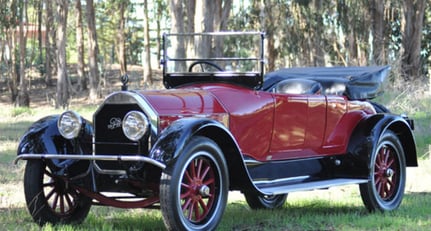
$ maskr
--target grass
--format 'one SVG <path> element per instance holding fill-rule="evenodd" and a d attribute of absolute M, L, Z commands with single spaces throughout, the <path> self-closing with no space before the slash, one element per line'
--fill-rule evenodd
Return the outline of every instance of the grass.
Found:
<path fill-rule="evenodd" d="M 289 195 L 288 200 L 282 209 L 271 211 L 257 210 L 250 210 L 242 196 L 236 192 L 230 193 L 229 202 L 218 230 L 233 230 L 237 231 L 262 230 L 428 230 L 431 225 L 431 161 L 429 157 L 431 138 L 431 95 L 421 94 L 413 95 L 402 92 L 393 91 L 381 96 L 378 100 L 389 107 L 391 111 L 398 113 L 406 113 L 415 120 L 416 126 L 415 133 L 420 160 L 418 168 L 409 168 L 407 172 L 408 176 L 405 196 L 401 207 L 396 211 L 384 214 L 378 213 L 369 214 L 362 204 L 357 186 L 349 186 L 320 191 L 293 193 Z M 16 166 L 11 164 L 16 154 L 16 147 L 20 137 L 29 125 L 46 114 L 59 114 L 63 110 L 55 110 L 49 107 L 26 109 L 15 108 L 2 104 L 0 115 L 2 119 L 0 123 L 0 230 L 59 230 L 63 231 L 76 230 L 163 230 L 164 226 L 160 210 L 134 209 L 126 210 L 107 207 L 93 207 L 88 217 L 82 224 L 73 226 L 69 225 L 52 226 L 48 225 L 41 228 L 34 223 L 27 210 L 25 204 L 22 182 L 25 161 L 21 162 Z M 96 106 L 78 106 L 70 107 L 91 120 Z"/>

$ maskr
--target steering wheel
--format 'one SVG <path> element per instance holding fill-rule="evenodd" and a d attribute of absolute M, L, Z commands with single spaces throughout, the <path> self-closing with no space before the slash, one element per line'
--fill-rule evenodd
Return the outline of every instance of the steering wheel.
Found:
<path fill-rule="evenodd" d="M 200 65 L 203 72 L 205 72 L 204 64 L 212 67 L 218 70 L 219 71 L 224 71 L 221 67 L 214 63 L 209 61 L 199 60 L 200 61 L 196 61 L 191 64 L 190 65 L 188 69 L 189 72 L 192 72 L 194 66 L 199 65 Z"/>

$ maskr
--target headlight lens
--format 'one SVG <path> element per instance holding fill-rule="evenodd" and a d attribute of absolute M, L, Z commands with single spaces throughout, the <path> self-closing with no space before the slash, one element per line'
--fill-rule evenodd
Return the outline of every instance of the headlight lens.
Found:
<path fill-rule="evenodd" d="M 60 117 L 57 123 L 57 126 L 60 133 L 63 137 L 67 139 L 71 139 L 76 138 L 81 130 L 82 124 L 82 118 L 76 112 L 70 111 L 65 111 Z"/>
<path fill-rule="evenodd" d="M 122 122 L 122 127 L 123 131 L 127 138 L 128 138 L 133 141 L 137 141 L 141 139 L 146 133 L 148 131 L 149 123 L 147 118 L 142 112 L 136 111 L 129 111 L 131 112 L 127 113 Z"/>

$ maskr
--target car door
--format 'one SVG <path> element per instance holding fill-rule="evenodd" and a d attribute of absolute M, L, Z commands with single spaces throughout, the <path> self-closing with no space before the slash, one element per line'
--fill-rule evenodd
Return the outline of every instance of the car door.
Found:
<path fill-rule="evenodd" d="M 284 94 L 274 94 L 275 103 L 274 114 L 274 125 L 269 155 L 267 159 L 276 160 L 311 157 L 319 154 L 318 151 L 322 144 L 322 141 L 325 134 L 326 118 L 326 97 L 323 95 L 306 95 Z"/>

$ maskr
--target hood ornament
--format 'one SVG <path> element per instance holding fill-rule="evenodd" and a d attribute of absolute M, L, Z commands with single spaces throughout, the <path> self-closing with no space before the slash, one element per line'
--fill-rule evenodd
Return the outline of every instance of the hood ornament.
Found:
<path fill-rule="evenodd" d="M 121 75 L 120 79 L 123 85 L 121 86 L 121 90 L 123 91 L 127 91 L 128 89 L 128 85 L 127 85 L 129 81 L 129 78 L 127 74 L 126 74 L 122 76 Z"/>

